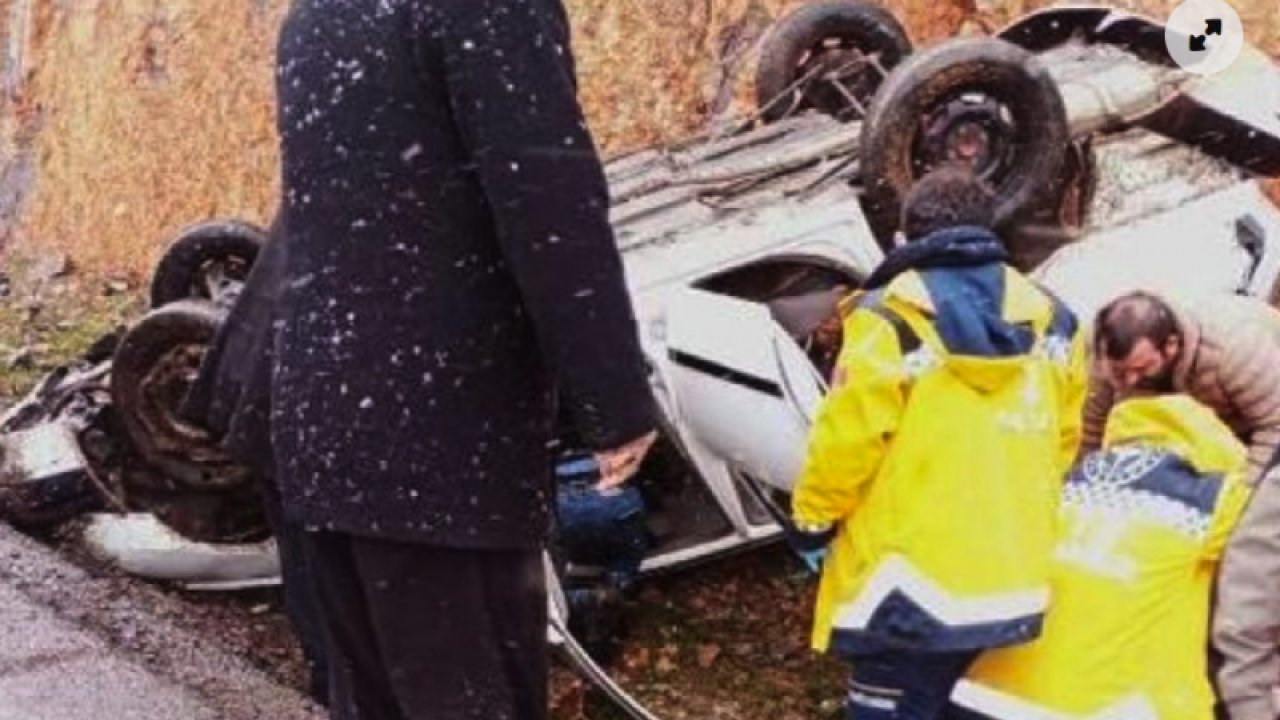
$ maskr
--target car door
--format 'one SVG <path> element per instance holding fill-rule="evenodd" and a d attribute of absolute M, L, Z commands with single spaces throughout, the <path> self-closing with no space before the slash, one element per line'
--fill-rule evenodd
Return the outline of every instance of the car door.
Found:
<path fill-rule="evenodd" d="M 789 492 L 802 469 L 808 434 L 818 407 L 828 386 L 797 340 L 776 321 L 769 305 L 695 289 L 678 291 L 667 308 L 667 369 L 677 423 L 727 464 L 775 488 Z"/>

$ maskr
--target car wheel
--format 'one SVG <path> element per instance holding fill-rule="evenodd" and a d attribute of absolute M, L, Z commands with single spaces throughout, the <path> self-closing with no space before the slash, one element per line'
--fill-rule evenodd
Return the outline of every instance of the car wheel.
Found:
<path fill-rule="evenodd" d="M 893 70 L 874 99 L 862 129 L 860 160 L 864 187 L 863 207 L 879 242 L 887 249 L 898 225 L 902 199 L 915 181 L 938 166 L 958 164 L 969 166 L 992 187 L 997 196 L 996 225 L 1002 228 L 1056 198 L 1070 136 L 1065 106 L 1053 80 L 1029 52 L 1001 39 L 954 39 L 914 55 Z"/>
<path fill-rule="evenodd" d="M 224 317 L 224 313 L 214 303 L 204 300 L 180 300 L 151 311 L 125 334 L 113 357 L 110 387 L 113 408 L 131 444 L 147 463 L 163 471 L 167 477 L 186 486 L 210 490 L 241 479 L 230 480 L 224 470 L 233 463 L 211 433 L 180 418 L 179 409 L 199 371 L 201 363 Z"/>
<path fill-rule="evenodd" d="M 243 283 L 266 240 L 264 231 L 255 225 L 235 220 L 219 220 L 200 224 L 185 230 L 171 243 L 158 265 L 151 282 L 151 306 L 157 308 L 187 298 L 216 299 L 230 284 Z"/>
<path fill-rule="evenodd" d="M 766 122 L 774 122 L 799 110 L 814 109 L 844 119 L 854 114 L 861 115 L 887 72 L 911 52 L 912 46 L 906 32 L 890 11 L 873 4 L 856 0 L 831 0 L 803 6 L 784 18 L 771 29 L 763 45 L 756 75 L 757 104 Z"/>
<path fill-rule="evenodd" d="M 1009 224 L 1002 228 L 1001 237 L 1011 255 L 1011 263 L 1022 272 L 1031 272 L 1063 246 L 1078 241 L 1089 220 L 1089 213 L 1097 187 L 1094 155 L 1090 141 L 1085 139 L 1070 144 L 1056 186 L 1057 197 L 1046 198 L 1042 206 L 1029 209 L 1017 223 Z"/>

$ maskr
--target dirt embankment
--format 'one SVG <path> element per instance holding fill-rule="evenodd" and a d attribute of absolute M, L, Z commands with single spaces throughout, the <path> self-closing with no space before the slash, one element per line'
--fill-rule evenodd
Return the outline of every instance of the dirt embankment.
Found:
<path fill-rule="evenodd" d="M 233 215 L 264 222 L 276 193 L 276 158 L 271 68 L 275 34 L 286 0 L 246 0 L 212 3 L 202 0 L 0 0 L 6 94 L 0 107 L 0 229 L 16 228 L 14 247 L 26 251 L 53 248 L 70 252 L 81 267 L 107 273 L 146 273 L 166 239 L 180 226 L 216 215 Z M 799 0 L 567 0 L 574 22 L 584 105 L 606 153 L 685 135 L 721 113 L 742 110 L 749 95 L 754 43 L 769 23 Z M 919 45 L 980 27 L 996 27 L 1024 10 L 1048 4 L 1043 0 L 887 0 Z M 1233 0 L 1254 42 L 1280 53 L 1280 17 L 1270 12 L 1275 0 Z M 1162 16 L 1175 4 L 1172 0 L 1121 0 L 1120 5 Z"/>

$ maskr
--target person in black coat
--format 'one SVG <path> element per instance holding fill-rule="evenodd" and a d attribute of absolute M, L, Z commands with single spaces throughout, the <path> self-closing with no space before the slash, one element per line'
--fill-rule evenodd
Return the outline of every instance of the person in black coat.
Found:
<path fill-rule="evenodd" d="M 655 407 L 617 247 L 608 220 L 608 190 L 598 154 L 577 100 L 567 16 L 559 0 L 294 0 L 280 32 L 277 79 L 288 251 L 273 388 L 273 438 L 286 513 L 303 524 L 330 643 L 335 718 L 537 719 L 546 712 L 546 591 L 542 555 L 554 500 L 551 468 L 559 397 L 581 441 L 600 453 L 608 483 L 624 480 L 653 442 Z"/>
<path fill-rule="evenodd" d="M 323 630 L 301 542 L 302 526 L 285 518 L 275 478 L 275 462 L 270 440 L 270 386 L 272 374 L 273 311 L 280 289 L 284 260 L 281 226 L 278 218 L 267 232 L 267 240 L 208 350 L 180 411 L 187 420 L 201 426 L 219 438 L 237 462 L 247 467 L 258 484 L 267 521 L 275 539 L 280 559 L 285 610 L 301 646 L 309 672 L 309 692 L 317 701 L 328 702 L 328 670 L 325 662 Z"/>

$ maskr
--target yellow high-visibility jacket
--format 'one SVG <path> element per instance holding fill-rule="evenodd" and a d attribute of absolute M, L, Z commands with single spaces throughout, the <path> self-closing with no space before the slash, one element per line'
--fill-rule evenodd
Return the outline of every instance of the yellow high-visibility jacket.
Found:
<path fill-rule="evenodd" d="M 793 496 L 793 517 L 802 532 L 837 530 L 822 572 L 812 638 L 814 649 L 857 654 L 888 647 L 938 651 L 977 649 L 1026 642 L 1037 635 L 1048 600 L 1048 569 L 1053 520 L 1062 479 L 1077 450 L 1087 378 L 1081 333 L 1073 313 L 1011 267 L 995 263 L 974 268 L 909 271 L 857 303 L 847 318 L 835 384 L 820 409 L 811 436 L 806 465 Z"/>
<path fill-rule="evenodd" d="M 1131 399 L 1115 406 L 1108 421 L 1103 449 L 1088 455 L 1064 486 L 1051 586 L 1052 601 L 1042 636 L 1029 645 L 984 653 L 955 692 L 955 702 L 998 720 L 1212 720 L 1214 699 L 1206 668 L 1211 588 L 1217 561 L 1248 498 L 1246 449 L 1212 411 L 1185 395 Z"/>

